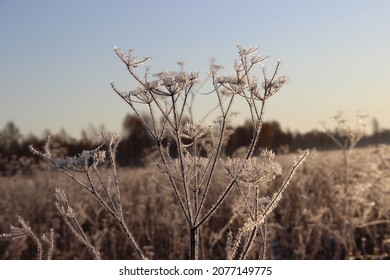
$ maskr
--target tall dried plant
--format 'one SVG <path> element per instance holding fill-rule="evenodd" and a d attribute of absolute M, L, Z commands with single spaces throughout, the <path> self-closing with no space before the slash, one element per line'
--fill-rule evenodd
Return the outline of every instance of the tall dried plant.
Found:
<path fill-rule="evenodd" d="M 345 226 L 345 233 L 347 237 L 347 250 L 349 256 L 353 256 L 356 249 L 356 244 L 354 240 L 354 227 L 352 223 L 354 216 L 352 209 L 352 199 L 354 196 L 352 187 L 350 181 L 350 157 L 353 150 L 361 139 L 365 136 L 365 129 L 366 125 L 364 120 L 367 116 L 358 112 L 356 115 L 356 126 L 350 126 L 343 112 L 339 111 L 337 115 L 333 117 L 336 122 L 336 135 L 326 126 L 325 122 L 322 122 L 325 133 L 340 149 L 342 153 L 343 163 L 343 190 L 344 194 L 342 203 L 345 207 L 344 211 L 348 219 Z M 344 198 L 347 198 L 345 202 Z"/>
<path fill-rule="evenodd" d="M 117 147 L 121 140 L 118 134 L 114 133 L 106 133 L 102 132 L 99 136 L 101 144 L 94 150 L 83 151 L 82 153 L 72 157 L 67 157 L 63 159 L 57 159 L 53 157 L 50 151 L 50 139 L 49 137 L 43 151 L 40 151 L 31 146 L 29 147 L 33 153 L 49 161 L 59 170 L 94 197 L 98 202 L 113 218 L 118 224 L 123 231 L 137 255 L 141 259 L 146 259 L 141 249 L 127 225 L 124 218 L 120 193 L 120 185 L 117 173 L 116 158 Z M 78 222 L 74 211 L 70 206 L 64 191 L 60 189 L 56 189 L 56 206 L 68 227 L 78 240 L 87 247 L 95 259 L 100 259 L 100 254 L 90 242 Z M 108 156 L 111 174 L 104 178 L 101 170 L 100 165 L 106 161 Z"/>
<path fill-rule="evenodd" d="M 349 125 L 344 113 L 340 111 L 333 118 L 336 122 L 336 135 L 328 128 L 325 122 L 321 122 L 322 125 L 327 136 L 339 147 L 342 152 L 343 156 L 344 176 L 344 184 L 346 189 L 348 187 L 349 165 L 349 159 L 350 155 L 355 147 L 358 143 L 365 135 L 365 129 L 366 125 L 364 119 L 368 116 L 358 113 L 357 112 L 356 119 L 356 125 L 353 127 Z"/>
<path fill-rule="evenodd" d="M 205 94 L 216 96 L 219 115 L 214 127 L 193 120 L 191 105 L 196 94 L 201 94 L 196 87 L 199 76 L 197 72 L 186 73 L 183 68 L 178 72 L 159 72 L 156 79 L 150 79 L 150 66 L 144 67 L 142 74 L 137 71 L 151 58 L 145 57 L 140 59 L 135 56 L 132 49 L 122 53 L 117 47 L 114 51 L 126 67 L 132 78 L 138 83 L 138 87 L 131 91 L 121 91 L 112 83 L 112 88 L 131 108 L 155 141 L 161 160 L 158 164 L 159 170 L 167 176 L 188 225 L 189 233 L 189 259 L 199 259 L 200 228 L 216 211 L 235 185 L 239 188 L 242 181 L 251 189 L 250 197 L 252 206 L 245 200 L 251 221 L 242 228 L 236 241 L 237 247 L 244 232 L 250 231 L 240 258 L 246 258 L 260 226 L 264 224 L 268 215 L 276 205 L 296 168 L 306 157 L 309 152 L 305 152 L 294 166 L 280 189 L 276 191 L 273 197 L 266 200 L 260 198 L 258 192 L 260 185 L 281 174 L 281 167 L 273 162 L 271 153 L 253 156 L 262 127 L 265 105 L 270 97 L 277 93 L 288 80 L 286 75 L 278 76 L 281 63 L 278 61 L 272 73 L 268 75 L 264 63 L 268 56 L 257 55 L 258 47 L 246 49 L 238 46 L 238 58 L 235 63 L 233 75 L 220 76 L 218 72 L 221 68 L 212 61 L 208 77 L 211 81 L 212 89 Z M 207 209 L 205 204 L 209 190 L 215 183 L 215 171 L 221 158 L 222 148 L 228 136 L 228 123 L 231 116 L 234 99 L 244 99 L 250 113 L 251 121 L 254 128 L 253 136 L 246 153 L 242 159 L 230 159 L 228 163 L 222 163 L 228 171 L 231 178 L 217 200 Z M 251 75 L 259 64 L 262 82 L 257 77 Z M 149 112 L 151 123 L 143 118 L 142 110 Z M 171 147 L 176 147 L 176 157 L 172 156 Z M 191 122 L 183 122 L 189 115 Z M 248 195 L 242 193 L 244 198 Z"/>
<path fill-rule="evenodd" d="M 235 236 L 229 234 L 227 248 L 227 259 L 246 259 L 253 247 L 255 238 L 260 235 L 262 239 L 262 251 L 258 258 L 264 258 L 266 254 L 267 218 L 280 200 L 295 171 L 308 155 L 308 151 L 304 152 L 293 165 L 281 185 L 272 195 L 265 197 L 261 196 L 260 187 L 282 174 L 281 166 L 274 160 L 274 154 L 270 151 L 265 151 L 258 155 L 254 155 L 262 127 L 265 106 L 269 98 L 276 94 L 288 81 L 287 76 L 279 74 L 281 64 L 279 60 L 273 70 L 269 75 L 264 64 L 268 56 L 257 55 L 258 47 L 246 49 L 238 46 L 238 56 L 231 75 L 219 75 L 220 67 L 212 60 L 206 82 L 210 80 L 211 90 L 204 95 L 215 95 L 217 103 L 212 111 L 218 111 L 217 118 L 213 125 L 204 125 L 205 118 L 194 122 L 193 109 L 194 99 L 205 82 L 198 86 L 199 76 L 197 72 L 185 72 L 181 63 L 181 70 L 177 72 L 159 72 L 153 80 L 150 76 L 150 67 L 142 67 L 150 58 L 136 58 L 131 48 L 127 53 L 115 48 L 115 52 L 126 67 L 131 76 L 139 85 L 134 91 L 120 91 L 112 82 L 111 87 L 130 107 L 154 140 L 161 160 L 157 165 L 158 170 L 167 177 L 188 226 L 189 238 L 189 259 L 196 259 L 200 257 L 201 228 L 216 212 L 235 186 L 241 194 L 246 220 Z M 100 133 L 100 146 L 93 150 L 84 151 L 78 155 L 59 159 L 52 155 L 49 145 L 50 137 L 42 152 L 31 146 L 31 151 L 51 163 L 96 200 L 112 217 L 123 231 L 138 258 L 146 259 L 143 249 L 138 243 L 126 223 L 122 206 L 120 181 L 118 177 L 116 162 L 116 151 L 121 138 L 116 133 Z M 242 99 L 247 106 L 253 128 L 253 136 L 245 154 L 242 158 L 223 159 L 223 148 L 229 137 L 228 125 L 233 114 L 233 104 L 236 99 Z M 66 224 L 74 235 L 89 251 L 95 259 L 100 259 L 100 254 L 84 232 L 77 219 L 76 213 L 70 205 L 64 190 L 56 189 L 56 206 Z M 228 175 L 228 181 L 216 200 L 210 202 L 209 191 L 218 182 L 216 168 L 224 168 Z M 111 173 L 105 178 L 102 172 L 102 164 L 108 160 Z M 259 66 L 260 78 L 252 75 Z M 144 118 L 146 110 L 148 117 Z M 139 73 L 141 67 L 144 71 Z"/>

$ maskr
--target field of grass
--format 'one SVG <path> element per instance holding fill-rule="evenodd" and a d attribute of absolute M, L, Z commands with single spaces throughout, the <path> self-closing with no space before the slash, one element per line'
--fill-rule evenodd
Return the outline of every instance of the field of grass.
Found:
<path fill-rule="evenodd" d="M 267 219 L 266 243 L 268 248 L 264 256 L 268 259 L 390 259 L 390 150 L 388 146 L 354 149 L 350 157 L 347 181 L 344 180 L 343 158 L 341 151 L 311 151 L 304 165 L 297 171 L 276 208 Z M 0 177 L 0 233 L 9 233 L 11 224 L 18 228 L 18 215 L 24 219 L 36 236 L 49 235 L 50 228 L 54 228 L 54 246 L 53 259 L 89 259 L 93 257 L 87 247 L 82 244 L 69 229 L 55 206 L 55 188 L 63 188 L 79 222 L 90 242 L 100 254 L 102 259 L 132 259 L 138 257 L 116 222 L 87 192 L 66 176 L 48 165 L 44 164 L 30 175 L 20 175 L 9 177 Z M 188 259 L 188 225 L 166 176 L 158 172 L 155 163 L 146 168 L 118 168 L 118 174 L 121 184 L 121 195 L 123 214 L 128 226 L 147 258 L 156 259 Z M 233 189 L 216 212 L 200 229 L 199 259 L 226 259 L 226 243 L 231 235 L 235 235 L 244 222 L 246 214 L 240 208 L 242 197 L 237 187 Z M 37 249 L 32 239 L 25 236 L 17 239 L 0 241 L 0 259 L 33 259 L 37 257 Z M 221 164 L 217 169 L 205 205 L 206 209 L 218 198 L 226 185 L 226 172 Z M 265 196 L 270 194 L 283 182 L 283 176 L 279 176 L 274 180 L 265 184 L 260 191 Z M 288 170 L 295 155 L 286 153 L 275 158 L 283 167 L 283 175 Z M 257 258 L 263 241 L 256 239 L 247 259 Z"/>

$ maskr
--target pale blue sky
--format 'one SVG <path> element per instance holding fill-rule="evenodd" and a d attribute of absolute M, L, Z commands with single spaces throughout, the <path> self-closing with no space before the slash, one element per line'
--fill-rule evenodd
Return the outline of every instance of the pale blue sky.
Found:
<path fill-rule="evenodd" d="M 114 81 L 122 89 L 131 89 L 135 84 L 128 78 L 126 70 L 113 51 L 114 45 L 124 50 L 131 46 L 139 56 L 152 56 L 152 72 L 177 69 L 176 61 L 185 61 L 187 71 L 199 70 L 202 75 L 208 70 L 209 57 L 214 56 L 228 73 L 236 56 L 236 45 L 258 45 L 261 51 L 270 55 L 269 68 L 280 58 L 283 63 L 281 73 L 290 76 L 290 83 L 269 102 L 266 112 L 266 120 L 278 120 L 284 129 L 306 131 L 316 128 L 319 120 L 328 120 L 340 110 L 344 110 L 352 118 L 357 109 L 377 119 L 382 127 L 390 128 L 390 1 L 383 0 L 281 1 L 274 0 L 206 1 L 73 1 L 36 0 L 32 1 L 0 0 L 0 130 L 7 121 L 14 121 L 24 134 L 31 132 L 39 136 L 46 127 L 55 133 L 62 128 L 78 138 L 81 130 L 91 124 L 97 127 L 103 123 L 106 129 L 120 131 L 122 120 L 130 108 L 111 91 L 110 82 Z"/>

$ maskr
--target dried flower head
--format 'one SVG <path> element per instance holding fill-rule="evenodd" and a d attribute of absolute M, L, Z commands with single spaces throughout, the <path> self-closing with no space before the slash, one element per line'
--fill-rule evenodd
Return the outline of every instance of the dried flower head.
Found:
<path fill-rule="evenodd" d="M 288 81 L 288 79 L 287 75 L 284 75 L 272 80 L 265 80 L 262 85 L 263 87 L 267 92 L 267 96 L 271 96 L 280 90 L 284 84 L 285 85 Z"/>
<path fill-rule="evenodd" d="M 239 45 L 237 45 L 238 51 L 240 56 L 247 56 L 255 54 L 258 50 L 258 47 L 249 47 L 249 49 L 246 49 L 244 48 Z"/>
<path fill-rule="evenodd" d="M 162 173 L 167 173 L 174 178 L 181 181 L 183 177 L 187 180 L 191 179 L 205 169 L 206 165 L 207 165 L 208 159 L 203 157 L 192 156 L 188 154 L 184 156 L 182 163 L 179 159 L 171 159 L 168 165 L 157 164 L 157 166 Z M 183 173 L 184 170 L 184 175 Z"/>
<path fill-rule="evenodd" d="M 271 151 L 265 150 L 257 157 L 253 157 L 248 159 L 244 164 L 243 169 L 239 177 L 241 181 L 252 183 L 264 183 L 272 180 L 278 175 L 282 175 L 282 168 L 279 163 L 274 161 L 274 153 Z"/>
<path fill-rule="evenodd" d="M 338 112 L 338 114 L 333 118 L 337 121 L 338 127 L 337 125 L 337 129 L 341 136 L 346 137 L 349 139 L 354 139 L 363 137 L 365 133 L 365 129 L 366 125 L 364 121 L 364 119 L 368 116 L 357 113 L 356 120 L 356 125 L 354 128 L 349 126 L 347 121 L 343 113 L 344 112 Z"/>
<path fill-rule="evenodd" d="M 282 168 L 279 163 L 274 161 L 274 154 L 272 151 L 264 150 L 260 155 L 256 157 L 252 157 L 244 161 L 238 158 L 228 159 L 224 164 L 224 166 L 230 176 L 235 177 L 240 181 L 247 183 L 254 183 L 258 184 L 267 182 L 273 180 L 277 176 L 282 174 Z"/>
<path fill-rule="evenodd" d="M 180 72 L 164 71 L 166 72 L 161 72 L 155 75 L 158 79 L 151 82 L 147 82 L 140 87 L 140 91 L 147 91 L 151 94 L 163 95 L 164 96 L 175 95 L 184 89 L 190 86 L 197 80 L 199 75 L 198 72 L 193 72 L 189 73 L 185 72 Z M 164 90 L 164 87 L 168 92 L 167 94 Z"/>
<path fill-rule="evenodd" d="M 187 122 L 183 127 L 181 131 L 181 137 L 185 138 L 186 139 L 194 141 L 203 137 L 211 130 L 211 125 L 206 126 L 206 125 L 198 123 L 193 123 Z"/>
<path fill-rule="evenodd" d="M 138 59 L 136 55 L 135 57 L 132 53 L 133 53 L 133 49 L 129 49 L 127 53 L 121 52 L 115 45 L 114 50 L 114 51 L 121 60 L 129 67 L 131 67 L 136 68 L 140 66 L 145 62 L 151 58 L 149 57 L 145 57 L 141 59 Z"/>
<path fill-rule="evenodd" d="M 106 152 L 95 149 L 96 150 L 88 150 L 81 153 L 72 157 L 67 157 L 64 159 L 56 160 L 52 159 L 58 168 L 66 169 L 77 172 L 87 172 L 91 169 L 95 167 L 100 163 L 104 163 L 106 156 Z"/>
<path fill-rule="evenodd" d="M 356 145 L 365 134 L 365 129 L 366 125 L 364 119 L 368 116 L 357 113 L 356 122 L 355 127 L 350 126 L 347 120 L 344 115 L 344 113 L 340 111 L 337 115 L 333 117 L 336 120 L 337 124 L 336 130 L 338 134 L 337 136 L 334 136 L 327 126 L 325 122 L 321 122 L 321 123 L 325 130 L 325 132 L 340 148 L 344 149 L 348 149 L 350 150 L 356 146 Z"/>
<path fill-rule="evenodd" d="M 236 76 L 230 75 L 226 75 L 228 76 L 223 76 L 217 77 L 216 81 L 220 84 L 238 85 L 243 85 L 245 81 L 242 79 L 240 79 Z"/>

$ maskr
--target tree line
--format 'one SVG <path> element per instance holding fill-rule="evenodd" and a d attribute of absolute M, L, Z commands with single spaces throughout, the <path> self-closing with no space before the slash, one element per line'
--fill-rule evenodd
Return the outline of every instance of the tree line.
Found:
<path fill-rule="evenodd" d="M 27 146 L 42 147 L 47 140 L 47 136 L 51 135 L 51 150 L 59 157 L 76 154 L 86 150 L 95 148 L 97 144 L 97 130 L 93 128 L 82 130 L 80 139 L 73 138 L 63 130 L 52 136 L 49 131 L 45 131 L 41 137 L 31 135 L 23 136 L 18 128 L 13 122 L 8 122 L 0 132 L 0 176 L 11 175 L 18 173 L 31 173 L 31 167 L 39 162 L 38 158 L 33 156 Z M 293 152 L 299 149 L 310 149 L 327 150 L 337 148 L 332 140 L 322 130 L 313 130 L 305 133 L 285 131 L 277 121 L 263 122 L 260 140 L 257 144 L 256 150 L 271 149 L 277 153 L 284 153 Z M 123 120 L 122 133 L 123 139 L 118 148 L 117 159 L 119 166 L 143 166 L 153 160 L 154 150 L 154 144 L 153 140 L 136 116 L 128 114 Z M 252 137 L 253 129 L 249 121 L 241 125 L 230 128 L 230 135 L 223 150 L 226 156 L 230 156 L 249 144 Z M 390 144 L 390 129 L 379 129 L 378 122 L 373 120 L 373 133 L 364 137 L 359 143 L 360 146 L 375 145 L 383 143 Z M 175 148 L 171 146 L 172 156 L 175 156 Z M 333 133 L 337 138 L 336 129 Z"/>

